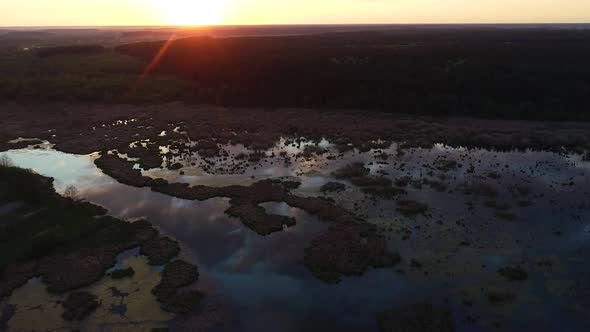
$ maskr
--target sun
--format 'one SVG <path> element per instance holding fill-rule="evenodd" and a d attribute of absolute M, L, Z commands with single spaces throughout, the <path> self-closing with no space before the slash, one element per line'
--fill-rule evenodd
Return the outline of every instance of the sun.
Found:
<path fill-rule="evenodd" d="M 168 24 L 177 25 L 195 26 L 198 25 L 212 25 L 222 23 L 223 15 L 229 0 L 158 0 L 157 3 L 158 9 L 163 18 Z"/>

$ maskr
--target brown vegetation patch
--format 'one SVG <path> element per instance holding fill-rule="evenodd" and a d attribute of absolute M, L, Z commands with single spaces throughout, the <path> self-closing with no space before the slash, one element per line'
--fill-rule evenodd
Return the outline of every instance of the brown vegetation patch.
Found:
<path fill-rule="evenodd" d="M 93 162 L 106 174 L 112 177 L 122 183 L 136 187 L 146 187 L 154 184 L 155 180 L 143 176 L 140 170 L 133 169 L 134 163 L 123 159 L 113 154 L 104 154 Z"/>
<path fill-rule="evenodd" d="M 433 179 L 423 179 L 422 183 L 425 185 L 426 185 L 439 192 L 443 192 L 447 190 L 448 189 L 448 185 L 441 181 L 440 181 Z"/>
<path fill-rule="evenodd" d="M 434 162 L 434 167 L 439 170 L 445 172 L 447 172 L 458 168 L 460 166 L 459 165 L 456 161 L 452 160 L 443 159 L 439 159 Z"/>
<path fill-rule="evenodd" d="M 394 180 L 394 184 L 399 187 L 406 187 L 411 183 L 412 179 L 411 177 L 407 176 L 403 177 L 397 178 Z"/>
<path fill-rule="evenodd" d="M 325 149 L 315 145 L 306 145 L 301 155 L 303 158 L 308 159 L 313 157 L 314 156 L 319 156 L 327 153 L 328 151 Z"/>
<path fill-rule="evenodd" d="M 21 149 L 26 148 L 30 146 L 40 144 L 44 142 L 38 139 L 24 140 L 25 141 L 14 142 L 10 143 L 8 140 L 4 141 L 0 139 L 0 152 L 6 151 L 9 150 Z"/>
<path fill-rule="evenodd" d="M 346 185 L 343 184 L 338 182 L 329 182 L 325 184 L 320 188 L 320 191 L 325 193 L 328 192 L 341 192 L 345 190 L 346 190 Z"/>
<path fill-rule="evenodd" d="M 312 242 L 310 246 L 306 248 L 304 261 L 306 266 L 321 280 L 332 283 L 336 283 L 340 281 L 341 276 L 361 275 L 370 267 L 390 267 L 402 260 L 399 255 L 386 253 L 384 240 L 377 236 L 368 226 L 355 223 L 333 225 L 324 233 Z"/>
<path fill-rule="evenodd" d="M 299 188 L 301 185 L 301 181 L 295 180 L 283 180 L 279 179 L 277 180 L 271 180 L 272 183 L 281 185 L 282 186 L 286 189 L 289 190 L 291 190 Z"/>
<path fill-rule="evenodd" d="M 509 290 L 495 289 L 491 289 L 486 292 L 486 296 L 489 302 L 493 304 L 497 304 L 500 305 L 512 302 L 516 299 L 516 294 L 513 292 Z"/>
<path fill-rule="evenodd" d="M 339 169 L 333 173 L 333 176 L 338 179 L 344 179 L 361 188 L 363 193 L 386 199 L 391 199 L 407 193 L 404 189 L 393 187 L 393 182 L 388 178 L 381 176 L 373 176 L 369 175 L 370 171 L 369 169 L 365 167 L 363 163 L 351 163 Z"/>
<path fill-rule="evenodd" d="M 235 201 L 232 201 L 232 205 L 226 212 L 228 215 L 239 218 L 246 226 L 260 235 L 268 235 L 275 232 L 283 231 L 285 227 L 294 226 L 296 222 L 295 218 L 284 216 L 271 214 L 267 214 L 264 208 L 258 205 L 253 204 L 249 202 L 243 203 Z"/>
<path fill-rule="evenodd" d="M 370 171 L 369 169 L 365 167 L 363 163 L 358 162 L 356 163 L 349 164 L 341 168 L 334 172 L 333 177 L 340 179 L 346 179 L 361 178 L 369 175 Z"/>
<path fill-rule="evenodd" d="M 400 188 L 389 186 L 370 186 L 362 188 L 363 193 L 369 194 L 378 197 L 385 199 L 391 199 L 407 194 L 406 190 Z"/>
<path fill-rule="evenodd" d="M 76 320 L 82 320 L 93 311 L 97 309 L 99 305 L 98 299 L 96 295 L 86 292 L 72 292 L 66 299 L 62 304 L 64 308 L 64 312 L 62 316 L 64 319 L 69 321 Z"/>
<path fill-rule="evenodd" d="M 428 207 L 426 204 L 417 202 L 412 200 L 403 200 L 397 202 L 397 208 L 396 210 L 406 216 L 412 216 L 425 213 L 428 209 Z"/>
<path fill-rule="evenodd" d="M 37 261 L 29 261 L 27 262 L 19 263 L 10 265 L 2 272 L 0 280 L 0 300 L 10 295 L 14 289 L 20 287 L 29 281 L 29 280 L 37 275 Z"/>
<path fill-rule="evenodd" d="M 488 197 L 495 197 L 499 195 L 495 188 L 491 185 L 482 181 L 472 181 L 464 185 L 464 193 L 468 195 L 472 195 Z"/>
<path fill-rule="evenodd" d="M 136 158 L 140 159 L 137 162 L 143 170 L 147 170 L 161 167 L 163 161 L 158 145 L 149 142 L 145 148 L 140 143 L 135 147 L 124 146 L 118 149 L 118 152 L 125 154 L 130 158 Z"/>
<path fill-rule="evenodd" d="M 219 146 L 216 142 L 209 140 L 200 140 L 194 145 L 193 150 L 198 152 L 202 157 L 207 158 L 212 158 L 216 156 L 220 153 L 221 150 Z"/>
<path fill-rule="evenodd" d="M 119 269 L 115 270 L 110 273 L 111 278 L 116 279 L 121 279 L 129 277 L 131 277 L 135 274 L 135 270 L 131 267 L 124 269 Z"/>
<path fill-rule="evenodd" d="M 180 247 L 177 241 L 174 240 L 167 237 L 162 237 L 156 236 L 142 243 L 140 249 L 140 254 L 147 256 L 149 261 L 149 265 L 163 265 L 169 262 L 169 261 L 180 253 Z"/>
<path fill-rule="evenodd" d="M 162 277 L 160 283 L 153 288 L 152 292 L 160 303 L 163 310 L 175 313 L 186 313 L 192 311 L 200 302 L 203 296 L 200 292 L 192 290 L 179 291 L 181 288 L 189 286 L 196 282 L 199 277 L 199 273 L 197 267 L 181 260 L 177 260 L 166 265 L 161 273 Z"/>
<path fill-rule="evenodd" d="M 321 220 L 339 223 L 346 223 L 355 222 L 359 220 L 354 215 L 342 208 L 336 205 L 332 202 L 322 198 L 307 197 L 303 197 L 292 195 L 285 196 L 284 202 L 293 207 L 296 207 L 302 209 L 311 214 L 318 216 Z"/>
<path fill-rule="evenodd" d="M 498 270 L 498 273 L 503 277 L 509 281 L 524 281 L 528 279 L 528 273 L 522 268 L 518 266 L 514 267 L 508 266 Z"/>
<path fill-rule="evenodd" d="M 96 281 L 100 280 L 104 275 L 105 271 L 116 263 L 116 257 L 120 253 L 131 246 L 110 246 L 102 248 L 83 250 L 77 253 L 66 255 L 60 255 L 48 257 L 39 261 L 38 272 L 42 277 L 43 281 L 47 286 L 48 291 L 56 293 L 62 293 L 89 285 Z"/>

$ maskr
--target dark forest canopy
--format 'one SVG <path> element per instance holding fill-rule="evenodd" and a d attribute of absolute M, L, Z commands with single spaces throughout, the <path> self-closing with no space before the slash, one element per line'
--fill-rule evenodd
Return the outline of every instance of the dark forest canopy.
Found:
<path fill-rule="evenodd" d="M 194 37 L 174 41 L 161 60 L 156 71 L 177 74 L 194 83 L 191 98 L 200 102 L 209 102 L 232 106 L 280 106 L 372 109 L 381 111 L 439 115 L 470 115 L 513 118 L 574 119 L 590 119 L 590 31 L 535 29 L 474 28 L 451 29 L 401 29 L 382 31 L 335 33 L 317 35 L 231 38 Z M 151 61 L 165 42 L 145 42 L 116 47 L 117 52 Z"/>
<path fill-rule="evenodd" d="M 67 46 L 49 47 L 41 48 L 37 50 L 37 55 L 42 58 L 60 55 L 82 55 L 99 54 L 105 52 L 105 48 L 103 46 L 95 45 L 78 45 L 74 46 Z"/>
<path fill-rule="evenodd" d="M 166 41 L 131 42 L 120 35 L 97 38 L 94 32 L 74 39 L 63 34 L 43 41 L 32 42 L 25 38 L 15 45 L 13 36 L 0 35 L 0 102 L 150 103 L 176 101 L 231 106 L 262 107 L 307 107 L 331 109 L 349 108 L 374 110 L 391 113 L 474 116 L 494 118 L 569 120 L 590 120 L 590 29 L 541 26 L 383 26 L 355 27 L 364 31 L 335 32 L 318 28 L 317 34 L 308 34 L 314 27 L 305 27 L 307 35 L 255 36 L 225 38 L 197 37 L 176 39 L 165 52 L 158 66 L 143 80 L 138 79 Z M 234 27 L 227 31 L 252 33 L 251 29 Z M 155 35 L 149 38 L 166 39 L 164 35 Z M 117 42 L 126 44 L 110 49 Z"/>

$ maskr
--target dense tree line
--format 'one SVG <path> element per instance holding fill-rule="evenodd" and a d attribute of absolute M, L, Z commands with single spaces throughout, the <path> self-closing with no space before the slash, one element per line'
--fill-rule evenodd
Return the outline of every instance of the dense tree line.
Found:
<path fill-rule="evenodd" d="M 224 38 L 193 37 L 174 41 L 164 54 L 155 72 L 175 73 L 192 82 L 190 100 L 234 106 L 276 106 L 374 109 L 389 112 L 437 115 L 468 115 L 536 119 L 590 119 L 590 31 L 583 30 L 474 28 L 420 29 L 403 28 L 364 32 L 333 33 L 305 36 L 291 36 Z M 147 42 L 118 46 L 116 52 L 151 61 L 165 42 Z"/>
<path fill-rule="evenodd" d="M 37 55 L 42 58 L 60 55 L 82 55 L 99 54 L 105 52 L 105 47 L 97 45 L 74 45 L 72 46 L 67 46 L 47 47 L 41 48 L 37 50 Z"/>

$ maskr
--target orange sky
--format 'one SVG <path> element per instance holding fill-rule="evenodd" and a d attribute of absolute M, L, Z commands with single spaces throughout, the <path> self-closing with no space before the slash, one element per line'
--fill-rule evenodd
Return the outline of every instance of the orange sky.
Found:
<path fill-rule="evenodd" d="M 211 1 L 207 0 L 0 0 L 0 26 L 59 26 L 134 25 L 164 25 L 171 24 L 191 25 L 214 24 L 325 24 L 348 23 L 501 23 L 572 22 L 579 23 L 590 22 L 590 0 L 215 0 Z"/>

